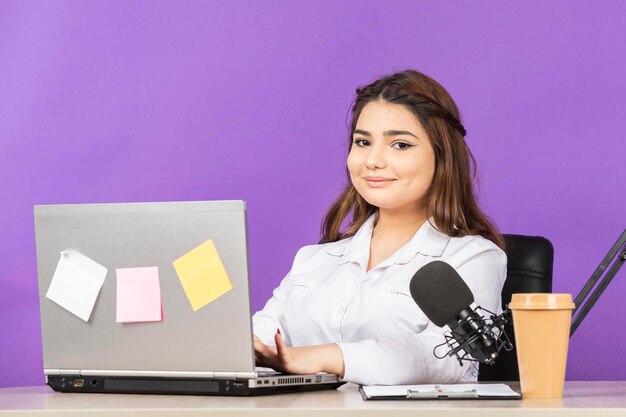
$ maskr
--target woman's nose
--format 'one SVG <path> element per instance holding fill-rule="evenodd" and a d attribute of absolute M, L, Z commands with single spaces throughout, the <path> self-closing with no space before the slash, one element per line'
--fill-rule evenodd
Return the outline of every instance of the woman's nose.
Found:
<path fill-rule="evenodd" d="M 365 161 L 366 167 L 369 169 L 384 168 L 386 165 L 383 149 L 375 146 L 370 147 L 370 148 Z"/>

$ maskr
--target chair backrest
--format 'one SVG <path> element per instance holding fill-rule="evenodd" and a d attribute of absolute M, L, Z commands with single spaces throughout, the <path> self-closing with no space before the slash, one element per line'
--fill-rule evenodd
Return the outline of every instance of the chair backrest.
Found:
<path fill-rule="evenodd" d="M 551 243 L 548 239 L 541 237 L 505 234 L 506 252 L 508 260 L 507 267 L 507 275 L 502 293 L 502 305 L 503 311 L 510 301 L 513 293 L 531 293 L 538 292 L 543 293 L 552 292 L 552 281 L 554 249 Z M 515 347 L 510 351 L 502 350 L 492 366 L 480 364 L 478 381 L 519 381 L 519 373 Z M 512 325 L 506 325 L 505 330 L 514 347 L 515 339 Z"/>

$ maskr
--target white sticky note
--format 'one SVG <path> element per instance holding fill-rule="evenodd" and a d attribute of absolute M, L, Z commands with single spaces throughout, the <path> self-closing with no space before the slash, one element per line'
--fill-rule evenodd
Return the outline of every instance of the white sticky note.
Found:
<path fill-rule="evenodd" d="M 67 250 L 62 252 L 50 285 L 46 297 L 83 320 L 88 321 L 107 273 L 107 269 L 88 257 L 74 250 Z"/>

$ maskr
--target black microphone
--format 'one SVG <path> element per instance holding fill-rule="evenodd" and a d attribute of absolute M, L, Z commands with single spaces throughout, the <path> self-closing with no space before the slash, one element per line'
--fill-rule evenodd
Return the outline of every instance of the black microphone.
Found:
<path fill-rule="evenodd" d="M 410 291 L 414 300 L 427 317 L 438 327 L 449 326 L 452 337 L 445 335 L 447 344 L 451 349 L 447 354 L 439 358 L 456 355 L 461 365 L 462 360 L 468 360 L 467 355 L 479 362 L 492 365 L 503 347 L 507 350 L 513 349 L 503 326 L 511 321 L 508 311 L 498 316 L 491 312 L 480 307 L 473 309 L 469 306 L 474 302 L 474 297 L 470 289 L 453 267 L 443 261 L 435 261 L 426 265 L 417 271 L 410 282 Z M 477 311 L 483 310 L 491 314 L 490 318 L 486 320 Z M 494 333 L 494 328 L 500 329 L 498 334 Z M 462 356 L 458 355 L 461 350 L 465 352 Z"/>

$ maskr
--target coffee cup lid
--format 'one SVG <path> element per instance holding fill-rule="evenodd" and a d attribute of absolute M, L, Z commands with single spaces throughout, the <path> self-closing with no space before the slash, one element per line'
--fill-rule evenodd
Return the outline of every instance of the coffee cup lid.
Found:
<path fill-rule="evenodd" d="M 518 294 L 513 294 L 512 299 L 509 305 L 510 309 L 538 310 L 549 309 L 573 309 L 575 305 L 572 300 L 571 294 L 539 293 L 522 293 Z"/>

